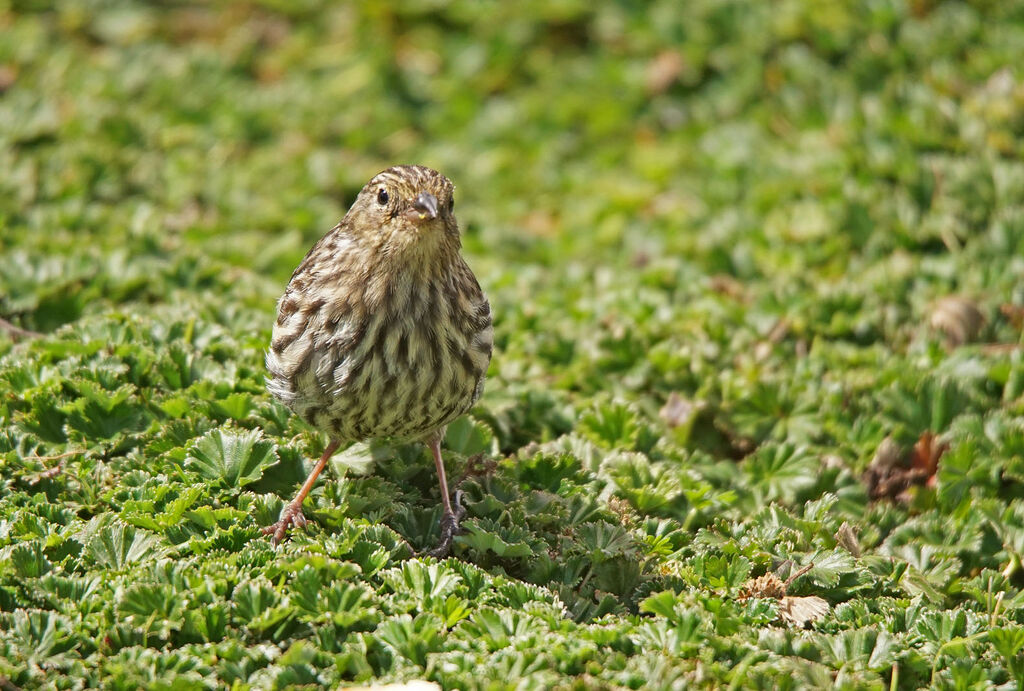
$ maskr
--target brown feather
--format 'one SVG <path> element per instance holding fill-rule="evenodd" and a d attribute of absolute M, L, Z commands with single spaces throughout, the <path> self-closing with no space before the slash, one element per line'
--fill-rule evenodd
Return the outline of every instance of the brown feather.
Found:
<path fill-rule="evenodd" d="M 269 391 L 307 421 L 340 441 L 381 437 L 426 438 L 437 433 L 474 404 L 482 392 L 483 379 L 490 360 L 493 340 L 490 307 L 473 273 L 460 255 L 459 230 L 448 205 L 454 185 L 438 172 L 419 166 L 398 166 L 379 173 L 364 187 L 343 220 L 313 246 L 293 274 L 280 302 L 267 359 Z M 416 220 L 412 203 L 421 192 L 435 196 L 440 212 L 436 219 Z M 389 194 L 386 205 L 378 202 L 381 188 Z"/>

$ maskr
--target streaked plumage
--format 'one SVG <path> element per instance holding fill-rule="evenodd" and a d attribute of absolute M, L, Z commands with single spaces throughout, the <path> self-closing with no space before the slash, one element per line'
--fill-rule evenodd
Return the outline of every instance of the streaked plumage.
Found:
<path fill-rule="evenodd" d="M 383 437 L 424 440 L 431 446 L 439 463 L 438 441 L 446 425 L 470 408 L 481 394 L 492 347 L 491 309 L 473 273 L 460 255 L 459 231 L 452 210 L 453 183 L 436 171 L 420 166 L 395 166 L 377 175 L 364 187 L 343 220 L 315 244 L 295 271 L 278 305 L 278 314 L 267 356 L 268 390 L 303 419 L 330 434 L 334 448 L 338 442 Z M 301 524 L 301 513 L 274 528 L 278 540 L 290 520 Z M 450 513 L 442 466 L 438 465 L 447 512 Z"/>

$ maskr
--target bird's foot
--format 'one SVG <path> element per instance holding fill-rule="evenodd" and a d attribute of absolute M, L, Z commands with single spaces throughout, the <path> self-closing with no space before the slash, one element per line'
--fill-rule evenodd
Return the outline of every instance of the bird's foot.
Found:
<path fill-rule="evenodd" d="M 425 552 L 423 556 L 430 556 L 441 559 L 447 556 L 451 549 L 454 536 L 461 532 L 460 525 L 466 513 L 466 509 L 462 504 L 463 491 L 455 491 L 454 502 L 454 512 L 447 512 L 442 515 L 440 523 L 440 540 L 436 547 Z"/>
<path fill-rule="evenodd" d="M 301 509 L 301 503 L 292 502 L 286 506 L 282 513 L 279 521 L 262 529 L 262 533 L 271 535 L 271 542 L 275 547 L 282 541 L 290 526 L 294 525 L 297 528 L 302 529 L 306 526 L 307 521 Z"/>

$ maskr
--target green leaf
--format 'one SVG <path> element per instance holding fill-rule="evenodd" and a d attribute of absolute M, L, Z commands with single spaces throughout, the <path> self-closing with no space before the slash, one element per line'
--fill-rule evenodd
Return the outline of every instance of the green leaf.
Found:
<path fill-rule="evenodd" d="M 255 408 L 256 404 L 254 398 L 251 394 L 243 392 L 235 392 L 222 399 L 213 401 L 210 403 L 212 416 L 220 421 L 226 419 L 233 420 L 245 420 Z"/>
<path fill-rule="evenodd" d="M 482 453 L 496 453 L 493 433 L 488 426 L 467 416 L 462 416 L 448 425 L 444 439 L 445 447 L 466 457 Z"/>
<path fill-rule="evenodd" d="M 108 392 L 98 384 L 84 380 L 75 383 L 80 395 L 74 402 L 63 407 L 68 416 L 68 425 L 84 439 L 111 439 L 118 435 L 137 431 L 143 427 L 149 417 L 133 395 L 133 386 L 123 386 L 112 392 Z"/>
<path fill-rule="evenodd" d="M 404 562 L 401 567 L 381 572 L 380 576 L 385 584 L 398 595 L 410 598 L 418 611 L 431 611 L 440 606 L 456 591 L 462 580 L 458 573 L 445 563 L 426 563 L 414 560 Z"/>
<path fill-rule="evenodd" d="M 533 550 L 529 544 L 523 541 L 509 542 L 496 532 L 486 529 L 480 521 L 466 521 L 462 526 L 465 533 L 456 537 L 456 541 L 480 552 L 485 552 L 489 551 L 502 558 L 520 558 L 529 556 L 533 554 Z"/>
<path fill-rule="evenodd" d="M 104 525 L 92 534 L 86 546 L 86 552 L 98 564 L 116 571 L 129 565 L 153 559 L 162 555 L 167 550 L 164 541 L 158 536 L 124 524 L 116 522 Z"/>
<path fill-rule="evenodd" d="M 640 426 L 634 409 L 630 405 L 617 401 L 597 405 L 594 409 L 583 415 L 580 422 L 582 430 L 592 439 L 599 444 L 609 447 L 616 447 L 620 446 L 632 449 L 640 432 Z"/>
<path fill-rule="evenodd" d="M 179 593 L 170 584 L 136 584 L 124 591 L 119 598 L 117 606 L 118 612 L 129 616 L 131 620 L 143 622 L 151 618 L 183 620 L 182 612 L 183 604 Z"/>
<path fill-rule="evenodd" d="M 675 615 L 675 608 L 678 601 L 677 595 L 671 591 L 663 591 L 650 596 L 640 602 L 639 609 L 641 612 L 648 613 L 663 617 L 671 620 Z"/>
<path fill-rule="evenodd" d="M 635 553 L 636 545 L 632 535 L 622 527 L 601 521 L 589 523 L 579 526 L 578 531 L 581 545 L 587 553 L 592 562 L 599 563 L 620 556 L 631 555 Z"/>
<path fill-rule="evenodd" d="M 280 597 L 268 579 L 261 577 L 243 582 L 236 586 L 232 594 L 233 607 L 231 612 L 244 623 L 252 622 L 265 611 L 273 609 L 280 601 Z"/>
<path fill-rule="evenodd" d="M 539 623 L 527 614 L 513 610 L 496 609 L 488 607 L 477 610 L 470 618 L 459 627 L 458 635 L 473 643 L 482 642 L 491 651 L 499 650 L 512 644 L 513 639 L 542 633 L 544 629 Z"/>
<path fill-rule="evenodd" d="M 185 461 L 185 468 L 196 471 L 204 479 L 211 481 L 218 481 L 228 488 L 236 489 L 255 482 L 261 478 L 266 470 L 279 462 L 275 443 L 262 439 L 261 430 L 237 431 L 220 428 L 210 431 L 194 444 L 189 450 L 189 454 Z"/>
<path fill-rule="evenodd" d="M 376 630 L 375 636 L 383 643 L 418 667 L 423 668 L 427 663 L 427 655 L 441 649 L 444 629 L 442 621 L 435 615 L 424 613 L 414 619 L 407 614 L 381 623 Z"/>
<path fill-rule="evenodd" d="M 18 576 L 25 578 L 37 578 L 52 571 L 53 565 L 47 558 L 44 552 L 42 543 L 38 540 L 32 540 L 31 542 L 18 545 L 9 553 L 10 562 Z"/>
<path fill-rule="evenodd" d="M 169 527 L 180 524 L 187 510 L 197 502 L 204 491 L 203 486 L 196 485 L 181 489 L 176 498 L 166 502 L 162 511 L 155 511 L 151 502 L 126 502 L 126 506 L 119 517 L 128 524 L 154 531 L 161 532 Z"/>
<path fill-rule="evenodd" d="M 994 649 L 1001 655 L 1008 660 L 1010 660 L 1024 654 L 1024 628 L 1017 626 L 1011 627 L 992 629 L 989 633 L 989 640 L 992 644 Z"/>

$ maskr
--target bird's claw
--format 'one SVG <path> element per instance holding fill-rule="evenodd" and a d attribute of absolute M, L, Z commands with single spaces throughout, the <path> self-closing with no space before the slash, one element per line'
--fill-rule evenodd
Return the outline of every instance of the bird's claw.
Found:
<path fill-rule="evenodd" d="M 454 536 L 461 532 L 460 525 L 467 511 L 462 503 L 463 491 L 457 490 L 454 497 L 454 512 L 450 513 L 446 512 L 442 515 L 440 523 L 440 540 L 436 547 L 422 554 L 440 559 L 448 555 L 452 546 Z"/>
<path fill-rule="evenodd" d="M 275 547 L 282 541 L 290 526 L 294 525 L 297 529 L 304 529 L 308 522 L 303 513 L 300 505 L 290 504 L 283 511 L 279 521 L 269 526 L 264 527 L 261 531 L 265 534 L 271 535 L 271 544 Z"/>

